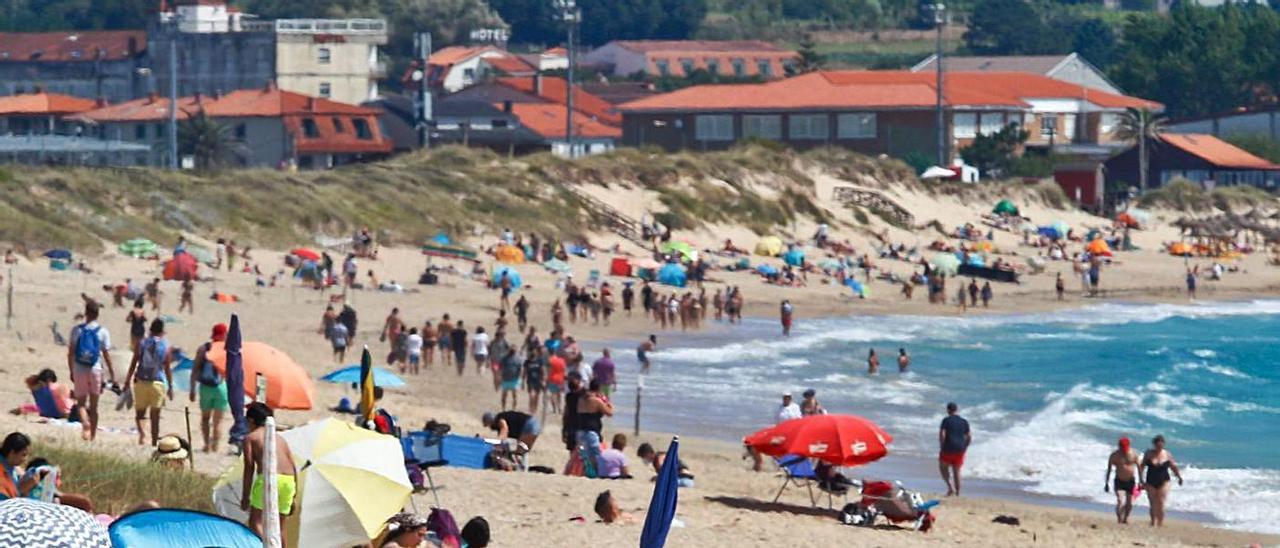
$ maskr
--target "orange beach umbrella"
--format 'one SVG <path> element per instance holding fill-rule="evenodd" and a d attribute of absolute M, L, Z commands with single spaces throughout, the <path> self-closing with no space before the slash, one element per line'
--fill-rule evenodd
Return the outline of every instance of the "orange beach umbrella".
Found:
<path fill-rule="evenodd" d="M 257 375 L 261 373 L 266 379 L 267 385 L 266 404 L 274 409 L 308 410 L 313 407 L 314 397 L 314 384 L 307 372 L 284 352 L 261 342 L 244 342 L 242 352 L 244 371 L 244 389 L 246 396 L 255 397 L 257 389 Z M 219 372 L 225 375 L 226 353 L 222 342 L 212 344 L 206 356 L 212 361 Z"/>

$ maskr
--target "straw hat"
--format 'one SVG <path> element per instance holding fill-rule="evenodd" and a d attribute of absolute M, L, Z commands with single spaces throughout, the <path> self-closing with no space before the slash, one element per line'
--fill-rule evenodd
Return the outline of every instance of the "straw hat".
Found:
<path fill-rule="evenodd" d="M 153 459 L 158 461 L 175 460 L 182 460 L 188 458 L 188 451 L 184 448 L 181 440 L 177 436 L 169 435 L 158 439 L 156 451 L 153 455 Z"/>

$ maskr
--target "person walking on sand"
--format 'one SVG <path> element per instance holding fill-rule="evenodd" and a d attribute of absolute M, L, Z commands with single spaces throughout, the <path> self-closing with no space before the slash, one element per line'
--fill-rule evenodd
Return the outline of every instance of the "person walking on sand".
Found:
<path fill-rule="evenodd" d="M 149 415 L 152 445 L 156 444 L 159 438 L 161 412 L 166 399 L 173 400 L 172 350 L 165 338 L 165 325 L 163 320 L 156 318 L 150 325 L 150 334 L 140 345 L 139 349 L 134 352 L 125 380 L 125 385 L 132 387 L 134 397 L 135 423 L 137 428 L 139 445 L 145 445 L 145 432 L 142 426 L 143 420 Z"/>
<path fill-rule="evenodd" d="M 335 322 L 330 328 L 328 336 L 331 343 L 335 363 L 342 364 L 345 360 L 345 354 L 350 342 L 350 336 L 346 325 L 340 322 Z"/>
<path fill-rule="evenodd" d="M 404 327 L 404 323 L 400 317 L 398 307 L 394 307 L 385 320 L 380 336 L 380 341 L 387 342 L 393 352 L 397 349 L 396 346 L 399 340 L 399 336 Z"/>
<path fill-rule="evenodd" d="M 82 438 L 88 441 L 95 440 L 99 418 L 99 401 L 103 385 L 103 363 L 107 371 L 106 380 L 114 384 L 115 380 L 112 362 L 109 352 L 111 345 L 108 330 L 98 322 L 99 306 L 96 302 L 86 302 L 84 310 L 84 323 L 78 325 L 72 329 L 69 339 L 67 361 L 69 376 L 73 382 L 76 405 L 87 410 L 88 420 L 83 426 Z"/>
<path fill-rule="evenodd" d="M 911 360 L 905 349 L 900 347 L 897 361 L 900 373 L 906 373 L 911 363 Z"/>
<path fill-rule="evenodd" d="M 529 414 L 537 415 L 539 405 L 546 391 L 546 381 L 548 365 L 545 348 L 536 345 L 528 351 L 524 366 L 523 378 L 529 404 Z"/>
<path fill-rule="evenodd" d="M 459 375 L 460 376 L 464 374 L 466 366 L 467 351 L 469 335 L 467 332 L 463 321 L 459 320 L 451 331 L 450 336 L 451 347 L 453 355 L 453 360 Z"/>
<path fill-rule="evenodd" d="M 993 290 L 989 281 L 983 283 L 983 285 L 980 291 L 980 297 L 982 302 L 983 308 L 988 308 L 989 304 L 993 297 Z"/>
<path fill-rule="evenodd" d="M 879 360 L 874 348 L 871 348 L 867 359 L 868 369 L 868 374 L 873 375 L 878 374 L 879 366 Z"/>
<path fill-rule="evenodd" d="M 264 464 L 263 459 L 265 448 L 265 426 L 267 418 L 273 415 L 272 411 L 265 403 L 253 402 L 246 408 L 245 417 L 251 429 L 245 441 L 243 456 L 242 492 L 240 505 L 242 510 L 249 513 L 249 528 L 262 537 L 264 522 L 263 516 L 265 487 L 263 474 Z M 286 439 L 277 433 L 275 437 L 275 448 L 276 466 L 275 475 L 277 502 L 277 510 L 280 515 L 282 546 L 287 546 L 286 529 L 283 525 L 287 517 L 293 513 L 297 493 L 296 468 L 292 453 Z"/>
<path fill-rule="evenodd" d="M 957 288 L 957 301 L 961 312 L 965 312 L 967 309 L 967 300 L 965 287 L 963 283 L 960 283 Z"/>
<path fill-rule="evenodd" d="M 134 301 L 133 307 L 127 315 L 126 320 L 130 326 L 130 352 L 136 352 L 139 345 L 146 335 L 147 323 L 147 318 L 143 299 L 139 298 Z"/>
<path fill-rule="evenodd" d="M 607 397 L 611 397 L 616 389 L 617 385 L 616 365 L 611 356 L 611 352 L 609 348 L 602 349 L 602 356 L 595 361 L 591 367 L 593 379 L 599 382 L 603 394 Z"/>
<path fill-rule="evenodd" d="M 194 286 L 193 282 L 189 279 L 184 279 L 181 284 L 180 305 L 178 312 L 181 313 L 185 310 L 190 314 L 194 314 L 193 292 Z"/>
<path fill-rule="evenodd" d="M 1151 526 L 1158 527 L 1163 525 L 1165 514 L 1165 508 L 1170 488 L 1170 472 L 1177 478 L 1179 486 L 1183 485 L 1183 478 L 1179 468 L 1172 455 L 1165 447 L 1165 440 L 1162 435 L 1158 435 L 1151 440 L 1153 447 L 1145 452 L 1139 466 L 1138 471 L 1149 500 Z"/>
<path fill-rule="evenodd" d="M 1195 301 L 1196 297 L 1197 274 L 1196 270 L 1188 267 L 1186 274 L 1186 284 L 1189 300 Z"/>
<path fill-rule="evenodd" d="M 151 303 L 151 309 L 154 311 L 159 311 L 160 307 L 160 298 L 161 292 L 159 288 L 160 280 L 159 278 L 153 278 L 153 280 L 144 286 L 144 292 L 148 301 Z"/>
<path fill-rule="evenodd" d="M 791 331 L 794 309 L 793 305 L 787 300 L 782 300 L 780 307 L 780 316 L 782 327 L 782 332 L 783 336 L 789 336 Z"/>
<path fill-rule="evenodd" d="M 405 340 L 405 351 L 408 364 L 408 370 L 415 375 L 419 375 L 422 362 L 422 353 L 425 345 L 425 341 L 416 328 L 410 328 L 407 336 Z"/>
<path fill-rule="evenodd" d="M 454 325 L 448 313 L 442 316 L 441 320 L 437 325 L 438 347 L 440 351 L 442 364 L 445 367 L 452 365 L 453 352 L 452 351 L 452 333 L 454 329 Z"/>
<path fill-rule="evenodd" d="M 196 402 L 198 393 L 200 414 L 200 428 L 203 444 L 202 451 L 206 453 L 216 452 L 221 434 L 221 425 L 225 413 L 229 411 L 229 403 L 226 383 L 215 367 L 212 361 L 207 358 L 207 354 L 213 343 L 224 342 L 228 328 L 226 324 L 219 323 L 213 326 L 209 341 L 198 347 L 193 362 L 191 388 L 188 399 L 192 402 Z"/>
<path fill-rule="evenodd" d="M 958 414 L 958 407 L 956 403 L 952 402 L 946 405 L 947 416 L 942 420 L 939 433 L 940 452 L 939 457 L 939 470 L 948 488 L 947 496 L 959 496 L 961 492 L 961 469 L 964 463 L 964 456 L 971 441 L 971 434 L 968 422 Z"/>
<path fill-rule="evenodd" d="M 1140 460 L 1137 452 L 1131 449 L 1129 437 L 1121 437 L 1118 442 L 1118 449 L 1112 452 L 1108 458 L 1106 474 L 1104 478 L 1104 492 L 1108 492 L 1113 487 L 1116 500 L 1115 512 L 1119 524 L 1127 524 L 1133 505 L 1133 500 L 1137 492 L 1137 470 Z M 1111 474 L 1113 467 L 1115 471 L 1115 477 L 1113 482 Z"/>
<path fill-rule="evenodd" d="M 489 348 L 490 338 L 482 325 L 475 329 L 475 333 L 471 338 L 471 347 L 472 355 L 476 368 L 477 374 L 480 375 L 489 367 Z M 461 321 L 458 325 L 461 326 Z"/>
<path fill-rule="evenodd" d="M 520 332 L 524 332 L 528 324 L 528 311 L 530 307 L 530 304 L 525 295 L 522 294 L 513 306 L 517 317 L 517 327 Z"/>
<path fill-rule="evenodd" d="M 1056 277 L 1055 285 L 1056 295 L 1058 301 L 1063 301 L 1065 298 L 1065 284 L 1061 273 L 1059 272 Z"/>
<path fill-rule="evenodd" d="M 641 374 L 647 374 L 652 366 L 649 358 L 649 354 L 656 350 L 656 335 L 650 333 L 649 337 L 640 344 L 637 349 L 637 357 L 641 367 Z"/>
<path fill-rule="evenodd" d="M 969 306 L 976 308 L 980 291 L 975 278 L 971 278 L 970 284 L 968 286 Z"/>
<path fill-rule="evenodd" d="M 503 270 L 498 281 L 497 285 L 500 290 L 500 311 L 504 312 L 510 308 L 510 294 L 512 293 L 514 284 L 508 270 Z"/>

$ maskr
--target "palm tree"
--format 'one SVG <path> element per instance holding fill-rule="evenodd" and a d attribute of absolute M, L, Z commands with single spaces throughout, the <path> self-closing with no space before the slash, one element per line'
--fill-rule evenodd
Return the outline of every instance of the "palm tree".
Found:
<path fill-rule="evenodd" d="M 235 139 L 229 127 L 211 118 L 202 109 L 193 114 L 189 113 L 187 118 L 179 122 L 178 131 L 178 146 L 181 154 L 194 156 L 196 169 L 215 169 L 233 160 L 245 157 L 245 147 Z"/>
<path fill-rule="evenodd" d="M 1158 142 L 1160 134 L 1165 130 L 1165 117 L 1148 109 L 1128 108 L 1121 117 L 1114 133 L 1116 138 L 1134 143 L 1138 146 L 1139 162 L 1139 191 L 1144 193 L 1148 186 L 1149 152 L 1148 140 L 1153 140 L 1152 146 Z"/>

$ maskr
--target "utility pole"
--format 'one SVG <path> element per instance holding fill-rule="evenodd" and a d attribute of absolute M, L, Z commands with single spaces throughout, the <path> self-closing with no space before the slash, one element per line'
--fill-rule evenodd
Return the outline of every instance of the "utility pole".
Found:
<path fill-rule="evenodd" d="M 178 16 L 175 12 L 171 21 L 168 57 L 169 57 L 169 98 L 168 121 L 168 142 L 169 164 L 170 169 L 175 170 L 179 168 L 177 137 L 177 100 L 178 96 L 177 73 L 177 44 L 179 29 Z"/>
<path fill-rule="evenodd" d="M 420 32 L 415 35 L 415 46 L 418 56 L 419 70 L 413 74 L 413 79 L 419 83 L 419 94 L 416 101 L 417 105 L 416 113 L 419 136 L 419 144 L 421 148 L 430 148 L 430 130 L 429 123 L 433 116 L 433 109 L 429 78 L 429 61 L 432 45 L 432 37 L 430 33 Z"/>
<path fill-rule="evenodd" d="M 581 12 L 576 5 L 576 0 L 553 0 L 553 5 L 557 9 L 560 19 L 567 25 L 567 54 L 568 60 L 566 90 L 566 140 L 569 149 L 568 158 L 575 158 L 577 154 L 574 132 L 574 91 L 576 58 L 575 39 L 576 29 L 581 20 Z"/>
<path fill-rule="evenodd" d="M 936 75 L 936 100 L 937 158 L 937 165 L 941 167 L 947 167 L 946 127 L 944 112 L 944 97 L 945 79 L 943 43 L 943 29 L 946 22 L 944 3 L 933 3 L 934 20 L 936 30 L 935 53 Z"/>

